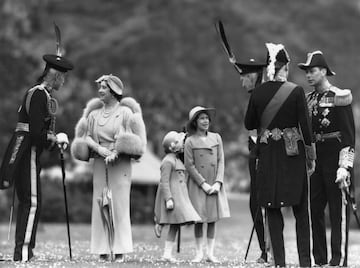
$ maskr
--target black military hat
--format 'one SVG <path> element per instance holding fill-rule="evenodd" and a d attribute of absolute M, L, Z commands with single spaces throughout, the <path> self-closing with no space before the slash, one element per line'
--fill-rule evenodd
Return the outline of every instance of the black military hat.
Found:
<path fill-rule="evenodd" d="M 327 76 L 331 76 L 335 75 L 335 72 L 332 71 L 327 64 L 322 52 L 318 50 L 307 54 L 307 58 L 306 63 L 299 63 L 298 66 L 300 69 L 305 70 L 306 70 L 313 67 L 321 67 L 326 69 L 327 70 L 326 74 Z"/>
<path fill-rule="evenodd" d="M 44 61 L 46 62 L 46 67 L 51 68 L 52 68 L 61 72 L 66 72 L 73 69 L 74 67 L 72 63 L 69 60 L 62 56 L 62 52 L 61 35 L 60 29 L 56 24 L 54 21 L 54 28 L 56 39 L 56 55 L 52 54 L 47 54 L 43 56 Z"/>
<path fill-rule="evenodd" d="M 244 75 L 250 73 L 254 73 L 262 71 L 263 68 L 267 66 L 267 63 L 265 62 L 261 62 L 257 61 L 254 59 L 250 59 L 248 61 L 240 62 L 236 62 L 235 64 L 238 68 L 239 73 L 240 71 L 240 75 Z"/>
<path fill-rule="evenodd" d="M 66 72 L 73 69 L 74 67 L 72 63 L 68 60 L 60 55 L 47 54 L 43 56 L 43 58 L 49 68 L 52 68 L 61 72 Z"/>

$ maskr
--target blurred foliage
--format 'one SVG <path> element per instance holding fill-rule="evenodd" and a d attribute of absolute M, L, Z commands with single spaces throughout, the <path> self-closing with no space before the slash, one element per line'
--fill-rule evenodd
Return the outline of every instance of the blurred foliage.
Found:
<path fill-rule="evenodd" d="M 238 59 L 259 58 L 265 57 L 265 42 L 283 43 L 288 50 L 291 58 L 290 80 L 307 87 L 304 73 L 296 67 L 297 63 L 305 61 L 307 52 L 319 49 L 323 51 L 329 64 L 338 74 L 330 81 L 339 87 L 353 89 L 355 118 L 360 116 L 358 85 L 360 58 L 358 51 L 359 38 L 357 34 L 360 23 L 359 17 L 360 5 L 358 0 L 339 1 L 333 0 L 294 1 L 268 0 L 144 0 L 138 1 L 82 0 L 0 0 L 0 70 L 2 75 L 0 90 L 1 105 L 0 156 L 1 158 L 16 122 L 16 111 L 25 91 L 33 85 L 44 66 L 41 55 L 55 52 L 55 39 L 52 22 L 56 22 L 61 27 L 64 50 L 67 56 L 75 63 L 75 70 L 68 74 L 66 85 L 55 95 L 60 104 L 56 130 L 68 133 L 70 140 L 74 134 L 74 127 L 87 101 L 96 95 L 97 91 L 94 80 L 103 74 L 111 73 L 119 76 L 125 84 L 125 94 L 135 97 L 142 105 L 149 140 L 157 154 L 161 156 L 161 141 L 164 134 L 171 129 L 180 130 L 185 125 L 189 110 L 196 105 L 216 107 L 217 115 L 212 128 L 223 136 L 226 159 L 226 175 L 229 188 L 234 191 L 247 190 L 249 178 L 247 167 L 247 133 L 242 123 L 249 94 L 241 87 L 239 77 L 228 62 L 219 42 L 214 26 L 215 18 L 223 19 L 228 37 Z M 47 154 L 43 162 L 45 167 L 58 164 L 57 156 Z M 359 166 L 359 161 L 356 157 L 356 170 Z"/>

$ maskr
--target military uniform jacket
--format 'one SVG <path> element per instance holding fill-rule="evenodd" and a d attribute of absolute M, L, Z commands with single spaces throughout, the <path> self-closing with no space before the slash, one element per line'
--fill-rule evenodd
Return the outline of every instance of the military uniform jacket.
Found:
<path fill-rule="evenodd" d="M 301 86 L 296 86 L 284 102 L 266 129 L 272 130 L 276 128 L 282 130 L 286 128 L 301 128 L 303 139 L 297 141 L 299 151 L 299 155 L 287 156 L 283 136 L 279 139 L 268 138 L 267 142 L 261 141 L 259 136 L 257 142 L 257 151 L 259 160 L 257 170 L 257 177 L 258 199 L 261 206 L 275 208 L 285 206 L 291 206 L 299 204 L 303 193 L 306 189 L 307 182 L 305 149 L 304 144 L 311 146 L 312 138 L 310 121 L 304 92 Z M 258 129 L 258 133 L 261 133 L 260 128 L 261 117 L 265 108 L 284 82 L 276 81 L 269 81 L 255 88 L 251 96 L 245 118 L 245 125 L 248 130 Z"/>
<path fill-rule="evenodd" d="M 50 124 L 51 119 L 48 108 L 48 102 L 50 95 L 42 85 L 38 85 L 28 90 L 18 111 L 18 122 L 17 127 L 10 141 L 4 156 L 0 173 L 0 187 L 1 189 L 10 187 L 13 183 L 16 174 L 16 170 L 21 167 L 21 160 L 23 153 L 30 149 L 34 145 L 37 149 L 37 153 L 41 154 L 42 150 L 47 146 L 47 134 Z"/>
<path fill-rule="evenodd" d="M 307 95 L 307 102 L 312 124 L 318 157 L 328 156 L 334 154 L 338 155 L 340 150 L 347 147 L 354 152 L 355 142 L 355 130 L 354 119 L 351 105 L 352 97 L 350 90 L 346 89 L 341 89 L 331 86 L 327 91 L 320 93 L 314 90 Z M 326 138 L 332 136 L 337 138 Z"/>

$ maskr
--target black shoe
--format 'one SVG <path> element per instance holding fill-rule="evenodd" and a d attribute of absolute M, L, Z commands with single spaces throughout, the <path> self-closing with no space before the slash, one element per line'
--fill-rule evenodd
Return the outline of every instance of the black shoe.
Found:
<path fill-rule="evenodd" d="M 124 255 L 122 254 L 115 254 L 115 262 L 121 262 L 119 263 L 124 262 L 125 258 L 124 260 Z"/>
<path fill-rule="evenodd" d="M 109 259 L 109 255 L 107 254 L 100 254 L 100 261 L 107 261 Z"/>
<path fill-rule="evenodd" d="M 21 254 L 17 253 L 15 253 L 13 259 L 13 261 L 23 261 L 22 258 Z M 29 252 L 29 257 L 27 261 L 32 261 L 36 258 L 35 257 L 32 251 Z"/>

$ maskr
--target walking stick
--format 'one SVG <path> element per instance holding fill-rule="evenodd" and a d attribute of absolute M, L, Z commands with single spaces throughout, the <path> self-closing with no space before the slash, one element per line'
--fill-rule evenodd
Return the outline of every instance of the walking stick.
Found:
<path fill-rule="evenodd" d="M 349 186 L 348 186 L 344 188 L 344 191 L 349 202 L 350 202 L 352 211 L 354 216 L 355 216 L 356 221 L 359 228 L 360 228 L 360 223 L 359 216 L 357 214 L 357 205 L 354 197 L 352 196 L 351 195 L 349 190 Z"/>
<path fill-rule="evenodd" d="M 10 241 L 10 236 L 12 223 L 13 215 L 14 206 L 15 198 L 15 186 L 13 186 L 12 199 L 12 203 L 10 209 L 9 225 L 8 228 L 8 241 Z"/>
<path fill-rule="evenodd" d="M 179 224 L 178 228 L 178 232 L 177 243 L 177 253 L 180 253 L 181 237 L 181 227 Z"/>
<path fill-rule="evenodd" d="M 67 197 L 66 193 L 65 174 L 65 170 L 64 151 L 68 145 L 68 141 L 66 134 L 62 133 L 57 134 L 59 135 L 64 134 L 66 137 L 66 138 L 62 136 L 58 137 L 58 146 L 60 150 L 60 155 L 62 174 L 62 180 L 64 196 L 65 205 L 66 219 L 67 225 L 67 229 L 68 243 L 70 260 L 72 260 L 71 242 L 70 235 L 70 228 L 69 221 L 68 208 Z M 60 142 L 60 138 L 61 140 L 63 142 Z"/>
<path fill-rule="evenodd" d="M 255 228 L 255 223 L 257 219 L 259 212 L 260 208 L 261 210 L 260 206 L 258 206 L 253 223 L 253 225 L 250 236 L 247 247 L 246 254 L 245 252 L 244 262 L 246 262 L 246 261 L 250 247 L 251 243 Z"/>

